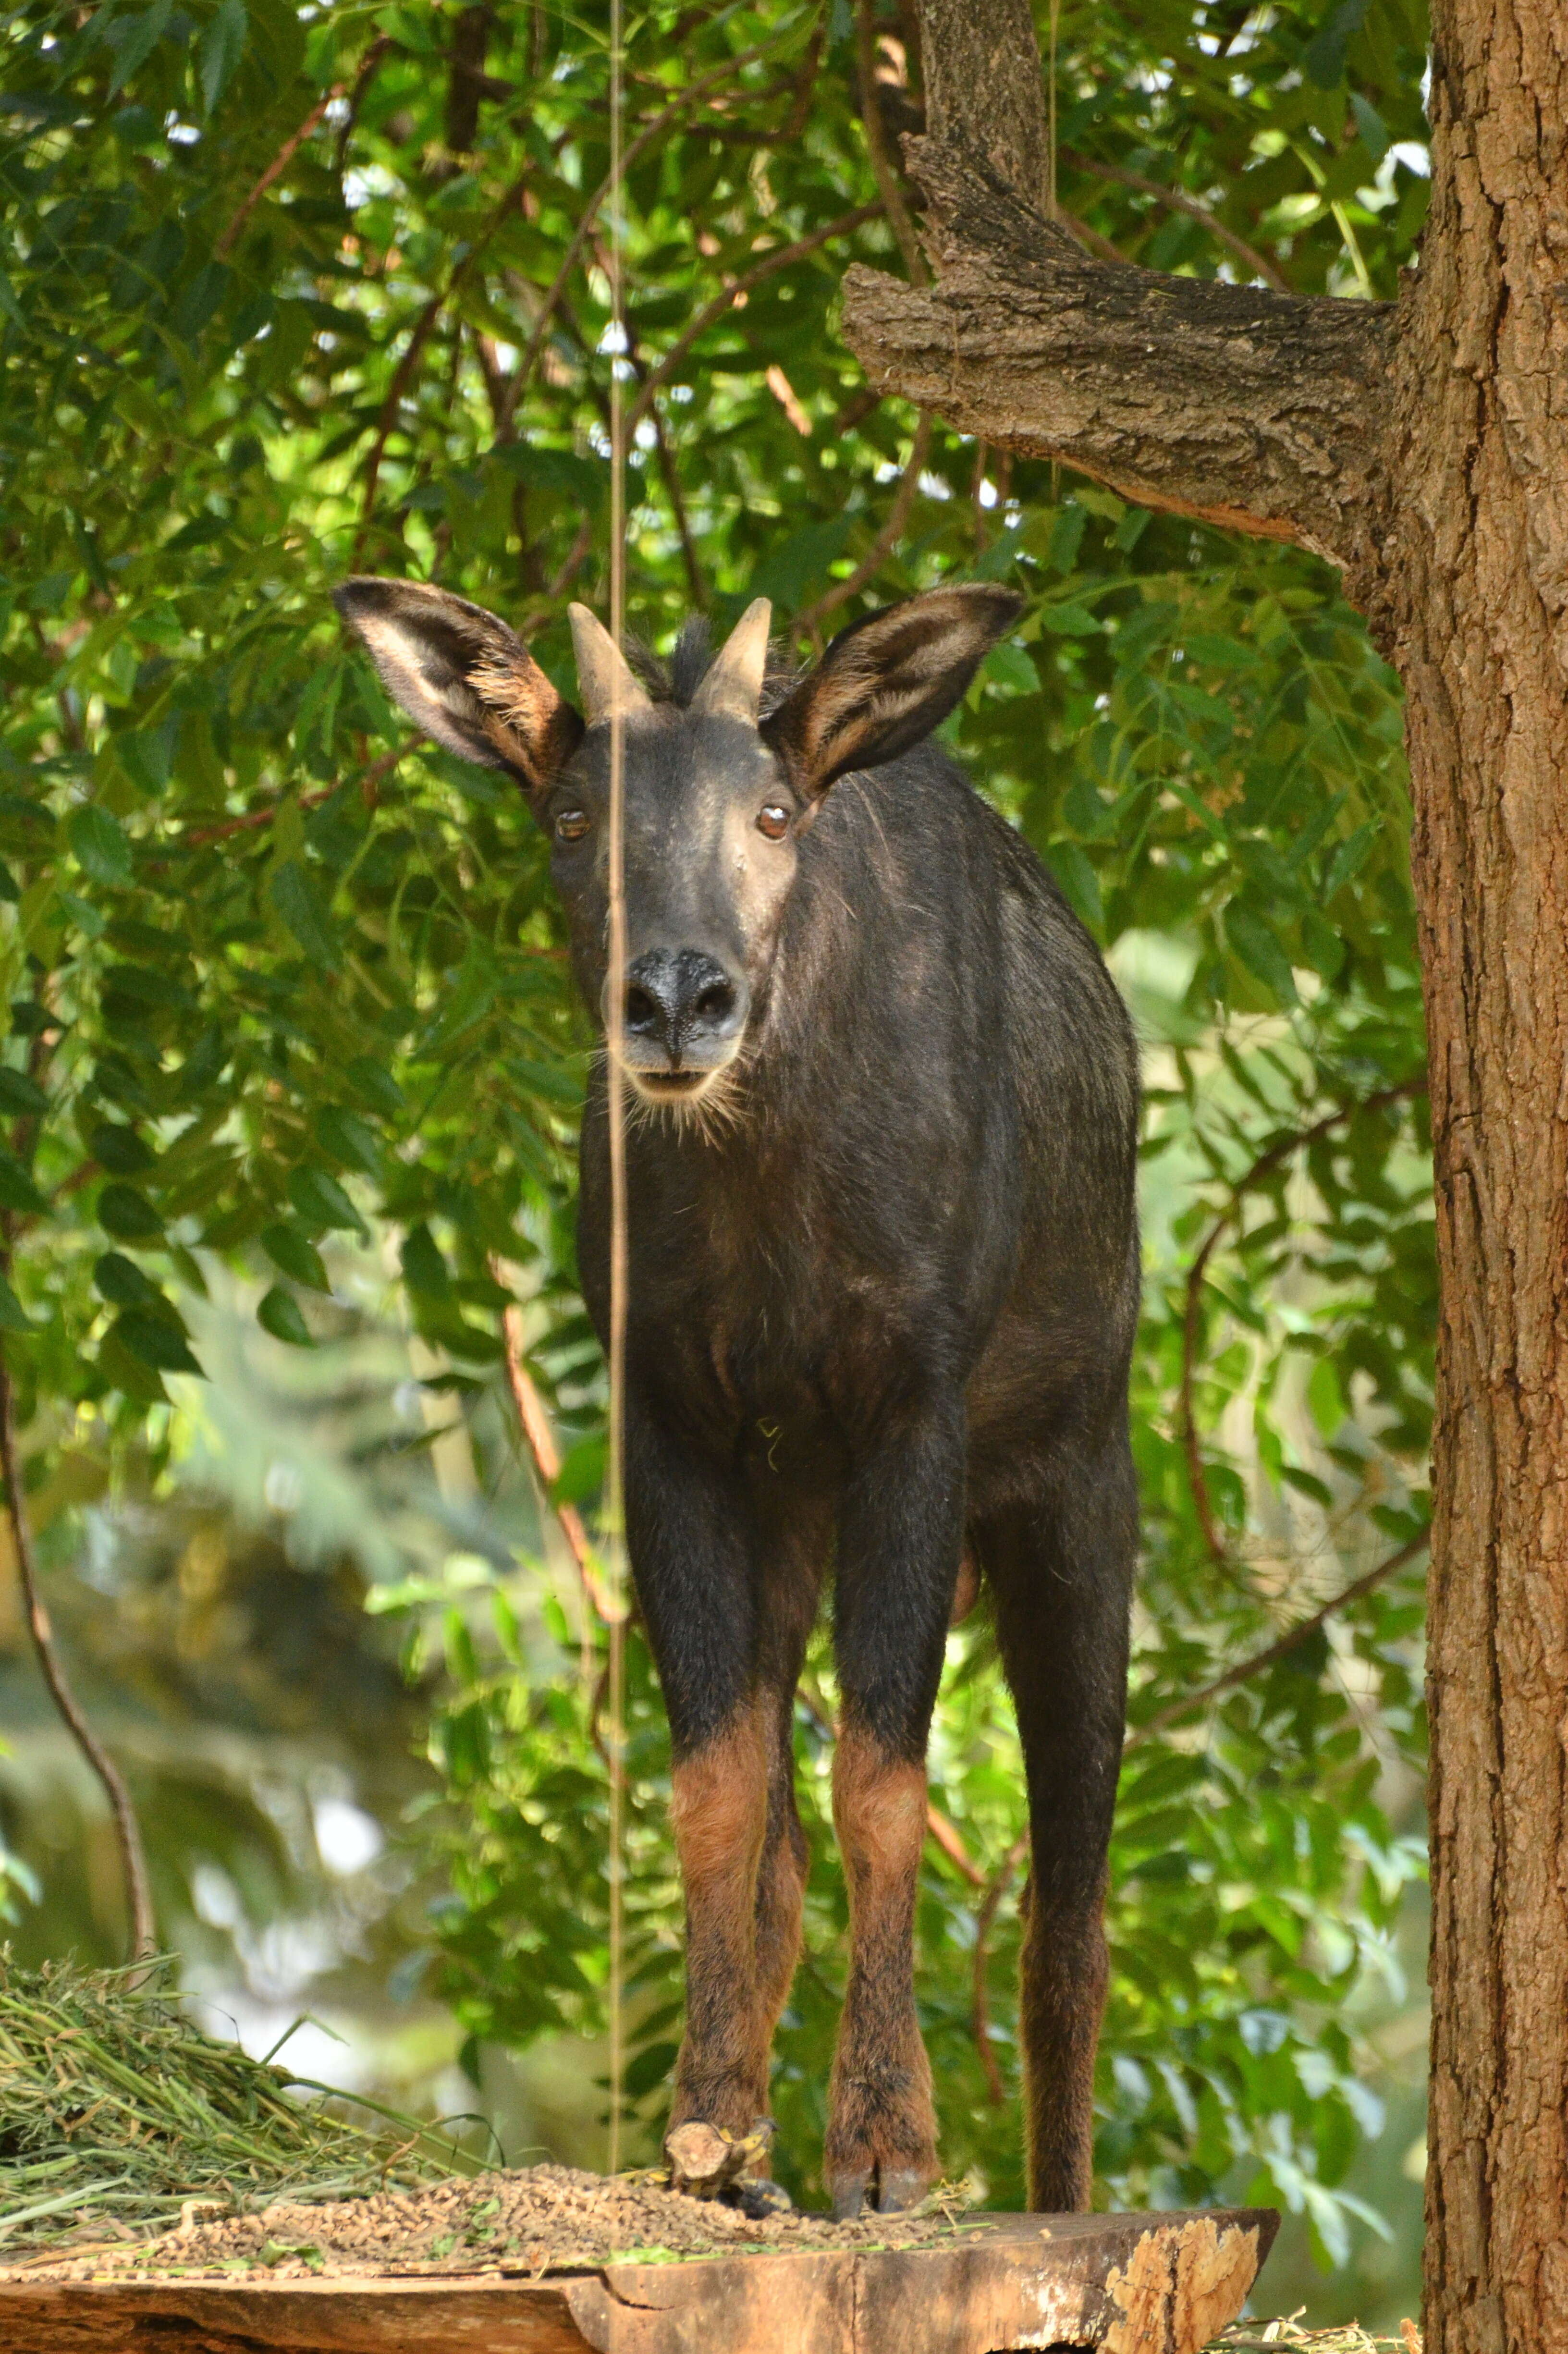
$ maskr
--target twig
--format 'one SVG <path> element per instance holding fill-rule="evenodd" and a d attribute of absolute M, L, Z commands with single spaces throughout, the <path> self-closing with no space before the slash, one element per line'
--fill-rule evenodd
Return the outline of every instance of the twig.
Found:
<path fill-rule="evenodd" d="M 194 848 L 248 831 L 258 829 L 272 822 L 288 802 L 281 799 L 260 809 L 185 832 L 180 838 L 181 848 Z M 371 802 L 376 789 L 408 754 L 418 748 L 419 738 L 412 738 L 376 760 L 362 772 L 358 780 L 362 794 Z M 314 808 L 331 798 L 342 787 L 335 785 L 311 790 L 299 795 L 295 805 L 302 809 Z"/>
<path fill-rule="evenodd" d="M 629 143 L 620 159 L 620 172 L 608 175 L 587 202 L 512 376 L 497 438 L 508 439 L 514 412 L 527 385 L 560 297 L 589 237 L 599 211 L 618 183 L 675 118 L 694 101 L 778 46 L 778 35 L 732 58 L 687 86 Z"/>
<path fill-rule="evenodd" d="M 986 1875 L 969 1855 L 956 1827 L 947 1816 L 927 1801 L 927 1833 L 965 1878 L 974 1886 L 982 1887 L 986 1885 Z"/>
<path fill-rule="evenodd" d="M 525 1366 L 522 1311 L 514 1303 L 503 1312 L 506 1377 L 546 1500 L 561 1470 L 561 1460 L 540 1395 Z M 551 1502 L 551 1507 L 574 1561 L 585 1595 L 597 1616 L 607 1626 L 623 1621 L 628 1613 L 604 1588 L 584 1524 L 574 1504 Z M 498 1262 L 492 1267 L 496 1281 L 504 1280 Z"/>
<path fill-rule="evenodd" d="M 156 1930 L 143 1845 L 136 1815 L 125 1782 L 82 1712 L 65 1674 L 38 1584 L 16 1449 L 14 1400 L 8 1366 L 0 1352 L 0 1472 L 5 1479 L 7 1519 L 31 1636 L 42 1674 L 62 1719 L 108 1797 L 121 1856 L 131 1923 L 132 1962 L 143 1962 L 157 1952 Z"/>
<path fill-rule="evenodd" d="M 752 267 L 726 286 L 703 307 L 642 384 L 628 413 L 625 433 L 630 437 L 663 386 L 670 380 L 696 340 L 734 305 L 736 297 L 749 292 L 755 286 L 836 238 L 847 234 L 868 220 L 880 216 L 885 208 L 880 202 L 863 205 L 789 245 L 771 249 Z M 873 394 L 873 406 L 881 396 Z"/>
<path fill-rule="evenodd" d="M 1128 1752 L 1168 1725 L 1228 1692 L 1275 1664 L 1333 1617 L 1354 1605 L 1414 1558 L 1428 1545 L 1430 1532 L 1424 1529 L 1379 1564 L 1286 1631 L 1282 1636 L 1203 1686 L 1161 1707 L 1148 1720 L 1128 1731 L 1123 1748 Z"/>
<path fill-rule="evenodd" d="M 658 404 L 652 401 L 649 410 L 654 436 L 655 453 L 677 530 L 690 593 L 699 610 L 706 606 L 707 599 L 701 567 L 692 533 L 675 460 Z M 626 356 L 641 387 L 646 382 L 650 369 L 638 349 L 635 337 L 628 332 Z M 596 238 L 596 251 L 603 252 L 600 241 Z"/>
<path fill-rule="evenodd" d="M 581 524 L 572 546 L 562 567 L 548 586 L 547 594 L 552 600 L 558 599 L 570 583 L 592 547 L 594 536 L 594 524 L 591 516 L 587 516 Z"/>
<path fill-rule="evenodd" d="M 989 1938 L 1000 1903 L 1031 1843 L 1027 1829 L 1016 1840 L 986 1887 L 986 1892 L 976 1915 L 976 1936 L 972 1969 L 971 2027 L 992 2105 L 1002 2105 L 1006 2090 L 989 2038 L 989 2009 L 987 1982 Z"/>
<path fill-rule="evenodd" d="M 1061 158 L 1072 170 L 1135 190 L 1197 221 L 1275 291 L 1290 295 L 1295 291 L 1264 254 L 1218 219 L 1210 209 L 1181 189 L 1167 186 L 1131 171 L 1065 151 Z"/>
<path fill-rule="evenodd" d="M 1128 259 L 1116 245 L 1058 203 L 1054 217 L 1056 221 L 1065 228 L 1089 250 L 1104 260 L 1126 266 Z"/>
<path fill-rule="evenodd" d="M 869 156 L 886 213 L 914 285 L 923 286 L 930 282 L 928 271 L 886 143 L 875 70 L 874 0 L 856 0 L 856 54 L 862 115 Z"/>
<path fill-rule="evenodd" d="M 972 1861 L 954 1823 L 928 1797 L 927 1808 L 927 1832 L 961 1872 L 976 1886 L 985 1885 L 985 1874 Z M 803 1686 L 797 1690 L 796 1698 L 814 1723 L 821 1738 L 837 1742 L 839 1727 L 813 1692 Z"/>
<path fill-rule="evenodd" d="M 472 252 L 454 270 L 444 292 L 431 297 L 417 318 L 409 341 L 395 369 L 380 411 L 366 471 L 360 521 L 350 559 L 350 568 L 356 570 L 364 541 L 370 524 L 382 459 L 397 419 L 397 410 L 416 368 L 425 345 L 446 302 L 454 294 Z"/>
<path fill-rule="evenodd" d="M 1193 1386 L 1202 1295 L 1207 1267 L 1217 1246 L 1241 1211 L 1245 1196 L 1258 1182 L 1298 1150 L 1310 1146 L 1347 1119 L 1425 1093 L 1427 1084 L 1424 1076 L 1336 1108 L 1303 1130 L 1289 1132 L 1264 1150 L 1232 1187 L 1230 1201 L 1210 1227 L 1190 1267 L 1186 1284 L 1179 1404 L 1184 1458 L 1194 1507 L 1206 1547 L 1216 1565 L 1227 1571 L 1231 1566 L 1230 1551 L 1219 1533 L 1209 1496 L 1193 1409 Z"/>
<path fill-rule="evenodd" d="M 821 598 L 795 616 L 793 627 L 800 632 L 810 632 L 827 616 L 857 594 L 877 573 L 904 532 L 932 438 L 933 421 L 929 412 L 922 412 L 914 436 L 909 461 L 888 511 L 885 523 L 868 552 L 848 578 L 834 584 Z"/>
<path fill-rule="evenodd" d="M 299 148 L 319 125 L 331 105 L 351 89 L 347 80 L 334 83 L 286 141 L 244 199 L 214 247 L 215 255 L 221 259 L 230 250 L 258 202 L 286 170 Z M 356 97 L 361 94 L 366 80 L 390 44 L 389 37 L 382 36 L 373 42 L 361 66 L 354 86 Z"/>

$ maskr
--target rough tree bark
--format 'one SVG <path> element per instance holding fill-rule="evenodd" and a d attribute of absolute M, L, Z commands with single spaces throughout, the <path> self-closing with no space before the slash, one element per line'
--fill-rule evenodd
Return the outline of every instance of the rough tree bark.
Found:
<path fill-rule="evenodd" d="M 1043 101 L 1029 0 L 920 0 L 929 130 L 906 152 L 926 198 L 935 287 L 917 290 L 857 268 L 845 281 L 845 330 L 874 382 L 919 401 L 994 445 L 1058 457 L 1139 501 L 1310 546 L 1333 560 L 1405 684 L 1436 1160 L 1441 1296 L 1429 1636 L 1433 2010 L 1425 2339 L 1428 2354 L 1542 2354 L 1568 2347 L 1568 10 L 1560 0 L 1434 0 L 1433 202 L 1420 260 L 1393 305 L 1325 302 L 1179 281 L 1092 260 L 1039 211 Z"/>

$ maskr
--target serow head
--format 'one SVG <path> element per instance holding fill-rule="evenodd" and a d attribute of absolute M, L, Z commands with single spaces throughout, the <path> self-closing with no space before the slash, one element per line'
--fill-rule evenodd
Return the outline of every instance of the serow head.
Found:
<path fill-rule="evenodd" d="M 388 694 L 428 735 L 461 758 L 512 772 L 551 841 L 553 876 L 570 924 L 577 980 L 609 1033 L 619 1027 L 625 1072 L 641 1097 L 665 1106 L 696 1105 L 715 1087 L 763 1021 L 783 910 L 798 872 L 799 846 L 835 779 L 910 750 L 956 706 L 987 650 L 1013 623 L 1022 601 L 1011 590 L 983 582 L 936 590 L 861 620 L 836 638 L 817 667 L 797 680 L 766 680 L 770 605 L 754 601 L 710 663 L 705 635 L 687 631 L 666 678 L 647 663 L 652 692 L 586 607 L 569 608 L 582 711 L 567 702 L 505 623 L 450 592 L 410 581 L 356 577 L 334 592 L 338 611 L 365 642 Z M 625 955 L 610 972 L 609 925 L 612 739 L 620 746 Z"/>

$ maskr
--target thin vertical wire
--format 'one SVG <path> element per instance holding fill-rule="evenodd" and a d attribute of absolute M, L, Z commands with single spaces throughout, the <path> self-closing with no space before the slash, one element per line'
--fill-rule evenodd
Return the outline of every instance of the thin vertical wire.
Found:
<path fill-rule="evenodd" d="M 624 1397 L 628 1271 L 624 1081 L 623 1077 L 624 999 L 620 980 L 627 958 L 624 873 L 624 716 L 618 697 L 611 706 L 609 849 L 609 918 L 608 1111 L 611 1204 L 609 1416 L 605 1537 L 614 1608 L 608 1630 L 609 1886 L 609 2173 L 616 2174 L 620 2163 L 624 1976 L 624 1513 L 623 1503 Z M 609 407 L 610 452 L 610 634 L 620 648 L 625 626 L 625 455 L 623 376 L 625 337 L 622 274 L 625 230 L 623 185 L 623 0 L 609 0 L 610 204 L 608 247 L 611 319 Z"/>

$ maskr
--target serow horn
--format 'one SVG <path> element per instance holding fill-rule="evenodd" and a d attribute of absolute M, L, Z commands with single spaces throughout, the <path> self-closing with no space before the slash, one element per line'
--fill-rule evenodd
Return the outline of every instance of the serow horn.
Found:
<path fill-rule="evenodd" d="M 757 599 L 745 611 L 699 685 L 691 704 L 692 711 L 709 715 L 719 714 L 757 725 L 769 638 L 771 606 L 768 598 Z"/>
<path fill-rule="evenodd" d="M 620 715 L 651 707 L 651 696 L 631 671 L 609 633 L 586 606 L 573 602 L 568 609 L 583 713 L 587 725 L 591 727 L 620 711 Z"/>

